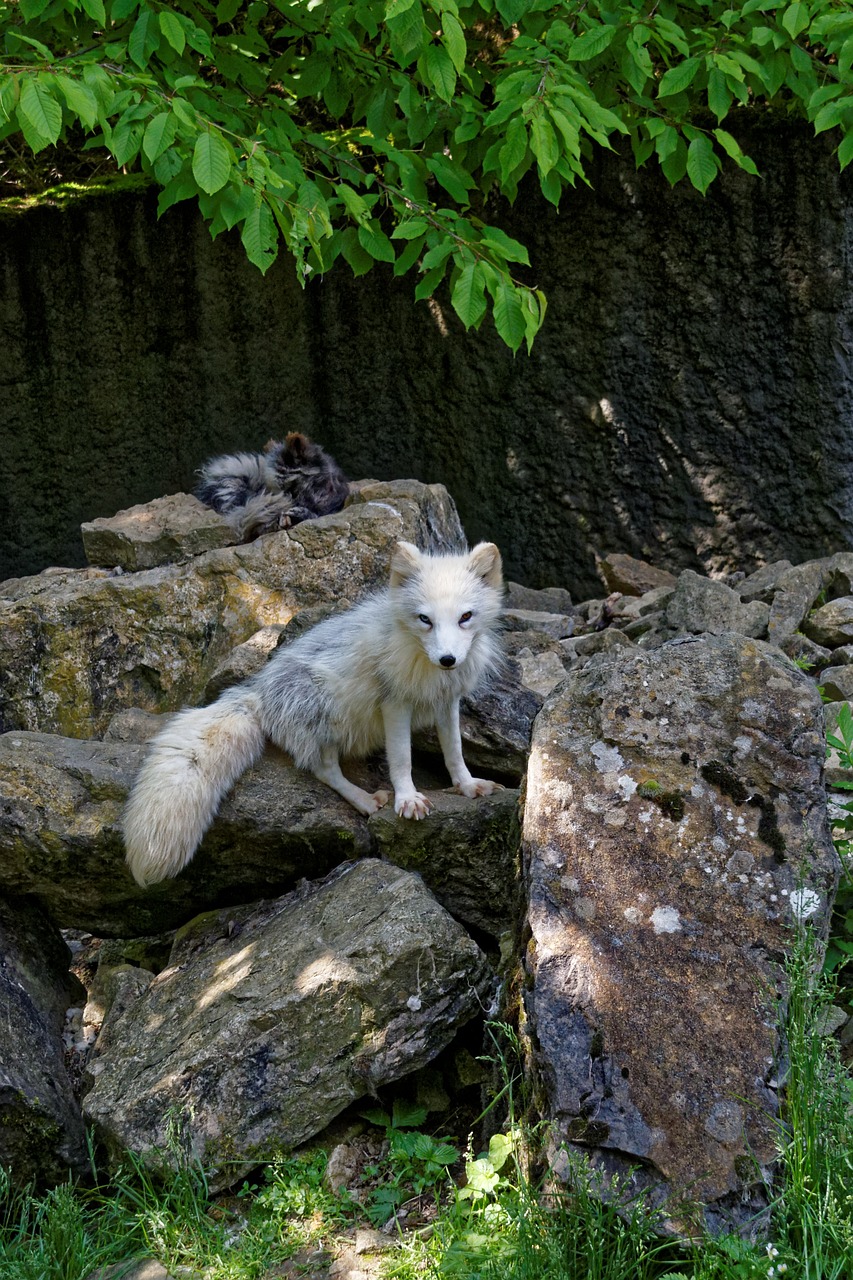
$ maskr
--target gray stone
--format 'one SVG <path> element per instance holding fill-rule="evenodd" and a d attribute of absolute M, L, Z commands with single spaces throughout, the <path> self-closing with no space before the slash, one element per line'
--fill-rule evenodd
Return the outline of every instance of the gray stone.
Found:
<path fill-rule="evenodd" d="M 177 493 L 122 511 L 111 517 L 102 517 L 82 524 L 81 533 L 86 557 L 91 565 L 108 567 L 119 567 L 127 571 L 137 571 L 184 559 L 235 543 L 238 539 L 223 517 L 189 494 Z"/>
<path fill-rule="evenodd" d="M 843 645 L 831 651 L 824 649 L 820 649 L 828 661 L 831 657 L 831 660 L 834 665 L 844 665 L 853 664 L 853 645 Z"/>
<path fill-rule="evenodd" d="M 503 613 L 504 624 L 508 630 L 521 631 L 534 631 L 546 634 L 558 640 L 570 637 L 574 631 L 574 617 L 567 615 L 527 610 L 509 609 Z"/>
<path fill-rule="evenodd" d="M 802 629 L 806 635 L 817 643 L 831 649 L 851 643 L 853 639 L 853 595 L 835 599 L 820 607 L 803 622 Z"/>
<path fill-rule="evenodd" d="M 42 575 L 5 586 L 0 594 L 0 729 L 26 729 L 84 738 L 101 735 L 115 713 L 133 705 L 160 713 L 199 703 L 212 673 L 231 650 L 264 626 L 284 623 L 298 611 L 335 600 L 356 600 L 372 587 L 385 586 L 393 547 L 400 537 L 442 551 L 462 544 L 463 537 L 454 506 L 444 488 L 411 481 L 366 483 L 342 512 L 259 538 L 255 542 L 207 552 L 187 562 L 114 577 L 92 569 Z"/>
<path fill-rule="evenodd" d="M 205 687 L 203 701 L 208 703 L 216 700 L 225 689 L 257 673 L 265 664 L 271 654 L 278 647 L 287 626 L 281 624 L 271 624 L 259 630 L 234 649 L 221 661 L 212 674 Z"/>
<path fill-rule="evenodd" d="M 584 660 L 596 653 L 605 652 L 624 647 L 633 647 L 634 642 L 620 629 L 615 627 L 609 627 L 602 630 L 571 638 L 560 643 L 569 665 L 576 665 L 580 660 Z"/>
<path fill-rule="evenodd" d="M 740 581 L 735 588 L 743 601 L 747 602 L 758 599 L 770 604 L 783 574 L 792 568 L 791 562 L 787 560 L 779 560 L 764 566 Z"/>
<path fill-rule="evenodd" d="M 782 651 L 803 669 L 813 674 L 829 664 L 836 661 L 839 651 L 834 652 L 823 646 L 818 645 L 798 630 L 790 634 L 785 635 L 777 642 Z"/>
<path fill-rule="evenodd" d="M 368 826 L 381 855 L 398 866 L 418 872 L 439 901 L 458 921 L 498 938 L 514 925 L 517 918 L 518 892 L 516 881 L 516 862 L 519 839 L 517 790 L 510 789 L 472 800 L 444 792 L 430 795 L 434 806 L 427 820 L 414 822 L 397 817 L 390 806 L 369 818 Z"/>
<path fill-rule="evenodd" d="M 537 611 L 560 614 L 572 614 L 573 604 L 570 592 L 561 587 L 551 587 L 535 589 L 510 581 L 506 585 L 505 607 L 508 609 Z"/>
<path fill-rule="evenodd" d="M 494 980 L 483 954 L 413 874 L 369 859 L 289 897 L 242 911 L 201 916 L 177 936 L 169 965 L 114 1021 L 109 1014 L 89 1071 L 94 1083 L 84 1102 L 85 1113 L 116 1161 L 130 1148 L 155 1168 L 175 1161 L 167 1141 L 167 1125 L 178 1123 L 186 1151 L 207 1166 L 214 1189 L 245 1178 L 247 1168 L 314 1136 L 353 1101 L 422 1067 L 448 1044 L 456 1030 L 490 1003 Z"/>
<path fill-rule="evenodd" d="M 598 563 L 599 574 L 610 593 L 616 592 L 629 596 L 638 597 L 662 588 L 670 589 L 675 587 L 676 577 L 667 570 L 658 568 L 642 560 L 623 554 L 611 554 L 600 559 Z"/>
<path fill-rule="evenodd" d="M 766 636 L 770 607 L 759 601 L 743 603 L 736 591 L 720 582 L 705 578 L 688 569 L 679 576 L 674 594 L 666 606 L 665 615 L 667 625 L 680 632 L 714 634 L 735 632 L 751 637 Z"/>
<path fill-rule="evenodd" d="M 87 1157 L 83 1122 L 64 1063 L 62 1032 L 66 1009 L 80 1000 L 80 985 L 69 972 L 70 952 L 56 930 L 33 903 L 4 895 L 0 902 L 0 984 L 3 1030 L 0 1039 L 0 1167 L 9 1168 L 13 1184 L 23 1190 L 31 1181 L 40 1185 L 57 1183 L 85 1170 Z"/>
<path fill-rule="evenodd" d="M 521 670 L 521 684 L 527 689 L 544 697 L 565 678 L 566 670 L 562 656 L 550 651 L 534 654 L 528 649 L 522 649 L 517 652 L 516 659 Z"/>
<path fill-rule="evenodd" d="M 469 767 L 475 773 L 480 770 L 517 782 L 524 774 L 534 718 L 542 705 L 542 696 L 524 687 L 520 665 L 511 658 L 505 661 L 503 673 L 490 679 L 473 697 L 462 700 L 460 718 L 464 755 Z M 420 741 L 437 751 L 434 736 L 425 735 Z"/>
<path fill-rule="evenodd" d="M 766 1202 L 760 1173 L 777 1156 L 778 1106 L 774 1078 L 780 1050 L 776 1000 L 783 977 L 778 962 L 791 945 L 793 917 L 808 910 L 819 935 L 826 935 L 839 864 L 829 836 L 823 780 L 823 712 L 815 685 L 772 646 L 732 634 L 669 642 L 653 652 L 625 648 L 596 656 L 549 697 L 534 726 L 522 832 L 531 936 L 524 958 L 527 1015 L 555 1150 L 563 1140 L 588 1151 L 607 1176 L 631 1174 L 633 1187 L 647 1186 L 653 1203 L 669 1197 L 668 1218 L 677 1224 L 679 1196 L 705 1204 L 708 1223 L 745 1224 Z"/>
<path fill-rule="evenodd" d="M 818 682 L 822 688 L 824 697 L 831 701 L 853 701 L 853 666 L 849 665 L 827 667 L 821 671 Z"/>
<path fill-rule="evenodd" d="M 786 571 L 779 577 L 770 610 L 768 625 L 768 637 L 773 643 L 781 645 L 786 638 L 801 630 L 809 612 L 824 585 L 824 573 L 821 561 L 812 561 L 804 564 L 797 565 Z"/>

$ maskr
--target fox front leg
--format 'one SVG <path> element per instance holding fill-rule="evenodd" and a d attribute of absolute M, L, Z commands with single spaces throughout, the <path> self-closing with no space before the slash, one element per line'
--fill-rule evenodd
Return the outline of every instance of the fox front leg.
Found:
<path fill-rule="evenodd" d="M 399 816 L 418 820 L 426 817 L 431 807 L 429 799 L 415 789 L 412 777 L 411 756 L 411 709 L 395 703 L 385 703 L 382 707 L 386 752 L 391 781 L 394 793 L 394 809 Z"/>
<path fill-rule="evenodd" d="M 501 784 L 488 780 L 476 778 L 472 776 L 463 758 L 459 714 L 459 700 L 457 699 L 450 704 L 445 713 L 437 718 L 436 726 L 444 760 L 453 784 L 452 791 L 470 798 L 489 795 L 497 791 L 504 789 Z"/>

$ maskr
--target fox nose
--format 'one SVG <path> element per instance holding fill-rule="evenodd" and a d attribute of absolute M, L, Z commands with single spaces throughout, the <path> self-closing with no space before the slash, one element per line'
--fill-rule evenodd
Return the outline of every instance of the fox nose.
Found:
<path fill-rule="evenodd" d="M 452 654 L 445 654 L 440 657 L 439 660 L 441 666 L 448 669 L 454 667 L 456 663 L 456 657 Z"/>

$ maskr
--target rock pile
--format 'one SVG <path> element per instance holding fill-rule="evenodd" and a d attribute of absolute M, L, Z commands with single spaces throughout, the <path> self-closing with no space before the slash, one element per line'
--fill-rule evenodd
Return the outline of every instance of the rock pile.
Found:
<path fill-rule="evenodd" d="M 825 932 L 838 873 L 823 793 L 824 715 L 815 680 L 841 700 L 853 690 L 853 553 L 714 582 L 687 571 L 677 578 L 623 555 L 600 562 L 608 596 L 575 606 L 566 590 L 507 586 L 506 671 L 462 711 L 466 759 L 508 789 L 478 802 L 447 794 L 434 737 L 419 740 L 419 782 L 435 802 L 428 821 L 407 824 L 385 809 L 367 820 L 273 749 L 234 788 L 191 865 L 175 880 L 140 891 L 125 869 L 118 821 L 133 775 L 162 714 L 212 697 L 260 667 L 276 646 L 385 579 L 392 546 L 401 537 L 433 549 L 458 549 L 464 538 L 447 492 L 415 482 L 362 482 L 344 511 L 236 547 L 179 496 L 102 522 L 85 533 L 96 567 L 0 583 L 0 887 L 8 985 L 21 1012 L 0 1052 L 0 1160 L 22 1178 L 53 1180 L 80 1163 L 83 1120 L 63 1060 L 58 1008 L 73 1004 L 71 1064 L 85 1064 L 83 1111 L 114 1158 L 129 1146 L 154 1164 L 167 1159 L 176 1134 L 224 1186 L 250 1163 L 315 1135 L 352 1102 L 430 1062 L 467 1020 L 500 1010 L 521 1026 L 557 1173 L 570 1147 L 583 1148 L 608 1173 L 632 1171 L 659 1201 L 699 1195 L 709 1223 L 740 1222 L 760 1208 L 771 1174 L 780 1046 L 775 1005 L 792 921 L 806 916 Z M 69 991 L 60 929 L 87 930 L 103 940 L 86 999 Z M 376 789 L 383 762 L 366 762 L 360 784 Z"/>

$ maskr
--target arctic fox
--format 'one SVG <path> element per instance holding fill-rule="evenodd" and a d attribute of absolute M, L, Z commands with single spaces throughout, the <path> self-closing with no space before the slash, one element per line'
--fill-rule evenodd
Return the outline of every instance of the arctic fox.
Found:
<path fill-rule="evenodd" d="M 209 460 L 200 468 L 196 497 L 222 514 L 242 541 L 249 541 L 264 533 L 290 527 L 304 520 L 336 512 L 343 506 L 349 491 L 347 479 L 338 464 L 321 446 L 300 433 L 289 433 L 283 443 L 270 439 L 263 452 L 223 455 Z"/>
<path fill-rule="evenodd" d="M 190 861 L 225 794 L 244 771 L 261 756 L 267 738 L 290 754 L 297 766 L 310 771 L 367 816 L 389 802 L 387 791 L 369 794 L 344 777 L 339 758 L 368 756 L 384 743 L 397 815 L 422 820 L 430 810 L 429 800 L 414 788 L 411 765 L 411 730 L 435 724 L 454 790 L 468 797 L 490 795 L 500 784 L 472 777 L 463 759 L 459 722 L 459 697 L 471 693 L 500 658 L 495 631 L 502 605 L 502 564 L 497 546 L 483 542 L 466 554 L 426 555 L 411 543 L 399 542 L 392 557 L 389 585 L 347 612 L 325 620 L 274 655 L 259 674 L 225 691 L 212 706 L 179 712 L 153 740 L 125 809 L 124 830 L 128 864 L 136 881 L 145 886 L 175 875 Z"/>

